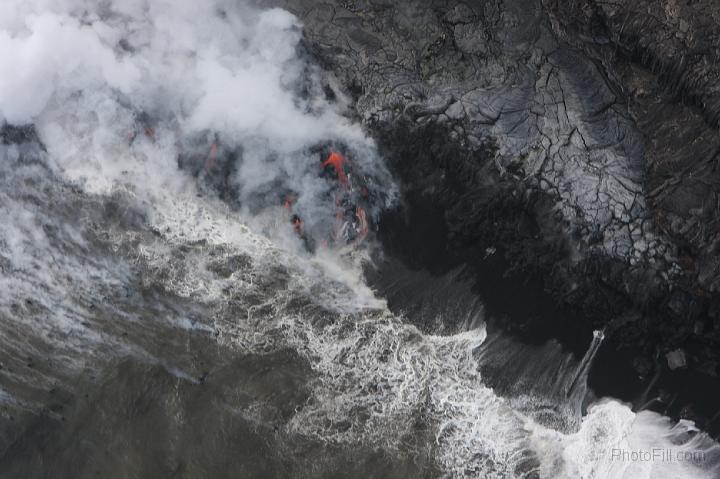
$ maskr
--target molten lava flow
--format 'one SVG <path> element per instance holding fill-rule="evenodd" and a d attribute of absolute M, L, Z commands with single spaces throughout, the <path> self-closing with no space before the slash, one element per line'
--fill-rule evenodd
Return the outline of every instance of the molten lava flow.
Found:
<path fill-rule="evenodd" d="M 293 215 L 292 220 L 293 227 L 295 231 L 299 236 L 303 236 L 304 223 L 300 217 L 296 215 Z"/>
<path fill-rule="evenodd" d="M 293 206 L 297 199 L 294 195 L 287 195 L 284 200 L 283 203 L 283 208 L 287 210 L 291 210 Z"/>
<path fill-rule="evenodd" d="M 210 152 L 206 160 L 204 165 L 204 169 L 205 171 L 209 171 L 215 164 L 217 155 L 218 155 L 218 147 L 217 143 L 213 143 L 211 146 Z"/>
<path fill-rule="evenodd" d="M 302 238 L 304 234 L 304 223 L 300 216 L 296 214 L 291 214 L 290 221 L 296 234 Z M 294 205 L 297 200 L 297 196 L 292 194 L 288 194 L 283 201 L 283 207 L 288 213 L 292 212 Z"/>
<path fill-rule="evenodd" d="M 365 240 L 369 232 L 369 224 L 367 214 L 364 208 L 356 204 L 359 198 L 368 198 L 370 193 L 360 177 L 358 184 L 350 183 L 349 171 L 346 167 L 351 163 L 340 153 L 332 150 L 327 159 L 321 163 L 323 168 L 332 167 L 337 175 L 338 181 L 342 187 L 342 191 L 335 191 L 334 197 L 335 209 L 335 226 L 326 238 L 318 238 L 319 244 L 326 247 L 330 244 L 340 247 L 344 245 L 357 245 Z M 294 211 L 298 198 L 295 193 L 288 193 L 282 199 L 282 205 L 291 223 L 296 234 L 306 240 L 303 219 Z"/>
<path fill-rule="evenodd" d="M 149 125 L 147 125 L 142 129 L 146 137 L 152 140 L 155 140 L 155 128 Z M 131 144 L 135 141 L 138 135 L 138 131 L 134 130 L 127 135 L 128 142 Z"/>
<path fill-rule="evenodd" d="M 345 164 L 349 163 L 347 159 L 341 154 L 337 152 L 332 151 L 327 159 L 322 164 L 323 168 L 330 166 L 333 167 L 338 177 L 339 181 L 343 187 L 348 187 L 348 178 L 344 170 Z"/>
<path fill-rule="evenodd" d="M 358 220 L 359 224 L 357 234 L 355 241 L 356 244 L 361 242 L 365 239 L 368 234 L 369 229 L 368 225 L 367 216 L 365 211 L 363 207 L 358 206 L 356 209 L 356 216 Z"/>

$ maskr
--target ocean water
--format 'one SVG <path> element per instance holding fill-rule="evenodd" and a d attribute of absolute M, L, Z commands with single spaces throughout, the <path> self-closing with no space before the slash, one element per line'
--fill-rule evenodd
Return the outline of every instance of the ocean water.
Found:
<path fill-rule="evenodd" d="M 0 112 L 8 125 L 35 124 L 33 130 L 4 128 L 0 167 L 0 478 L 302 478 L 306 477 L 651 478 L 719 477 L 718 446 L 690 422 L 672 423 L 668 418 L 609 399 L 594 398 L 586 386 L 587 372 L 602 336 L 599 331 L 586 357 L 577 359 L 554 344 L 528 348 L 487 329 L 481 302 L 450 277 L 426 279 L 438 294 L 453 293 L 453 307 L 389 310 L 382 288 L 373 290 L 363 274 L 382 250 L 371 237 L 359 247 L 318 246 L 310 252 L 296 235 L 274 191 L 293 191 L 310 231 L 320 231 L 335 218 L 332 180 L 319 175 L 313 146 L 326 141 L 343 147 L 379 192 L 371 216 L 394 202 L 398 191 L 374 145 L 340 102 L 330 104 L 319 92 L 337 86 L 300 49 L 301 26 L 290 14 L 217 1 L 199 12 L 188 2 L 109 2 L 100 6 L 75 2 L 10 2 L 0 24 L 0 49 L 20 51 L 22 59 L 0 85 Z M 233 201 L 222 200 L 212 183 L 209 153 L 219 147 L 222 158 L 235 158 L 237 167 L 229 173 Z M 177 160 L 197 149 L 196 169 L 181 169 Z M 385 278 L 392 286 L 408 278 Z M 418 330 L 418 322 L 438 327 Z"/>
<path fill-rule="evenodd" d="M 188 191 L 159 195 L 141 211 L 130 193 L 90 194 L 64 182 L 42 163 L 43 152 L 32 145 L 3 145 L 2 322 L 2 477 L 410 477 L 714 477 L 717 446 L 689 423 L 677 424 L 653 412 L 633 412 L 629 406 L 610 399 L 596 401 L 583 413 L 583 363 L 552 347 L 530 351 L 513 349 L 512 340 L 488 336 L 482 321 L 454 334 L 436 335 L 420 332 L 407 318 L 389 311 L 381 298 L 364 285 L 360 267 L 364 255 L 311 254 L 281 246 L 253 231 L 223 202 Z M 613 451 L 659 451 L 697 453 L 694 461 L 612 459 Z M 496 377 L 505 368 L 507 383 L 524 385 L 499 394 L 484 383 L 483 366 Z"/>

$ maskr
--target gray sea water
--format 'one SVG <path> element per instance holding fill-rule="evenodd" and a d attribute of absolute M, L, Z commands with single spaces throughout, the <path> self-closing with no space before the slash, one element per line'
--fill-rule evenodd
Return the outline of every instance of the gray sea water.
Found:
<path fill-rule="evenodd" d="M 465 324 L 473 328 L 437 336 L 420 332 L 404 316 L 391 313 L 362 280 L 360 252 L 310 254 L 282 247 L 252 231 L 237 213 L 212 197 L 198 196 L 193 187 L 155 196 L 151 207 L 139 206 L 129 191 L 104 195 L 87 193 L 53 173 L 42 160 L 45 154 L 35 143 L 2 146 L 2 287 L 0 291 L 2 434 L 0 476 L 16 478 L 293 477 L 714 477 L 709 462 L 619 462 L 608 459 L 612 449 L 670 448 L 674 451 L 703 451 L 710 462 L 716 447 L 688 424 L 672 425 L 669 420 L 650 412 L 633 413 L 628 406 L 612 400 L 597 401 L 583 417 L 579 403 L 585 395 L 584 380 L 568 395 L 582 363 L 554 347 L 521 352 L 501 337 L 488 338 L 481 317 Z M 521 386 L 502 397 L 483 383 L 482 366 L 495 370 L 507 367 L 509 381 Z"/>
<path fill-rule="evenodd" d="M 718 478 L 718 446 L 687 420 L 675 425 L 668 418 L 609 399 L 595 399 L 586 386 L 587 371 L 602 337 L 599 332 L 585 358 L 575 358 L 554 343 L 532 348 L 487 331 L 482 303 L 454 277 L 426 278 L 418 293 L 432 291 L 440 298 L 426 307 L 390 311 L 382 294 L 369 286 L 364 274 L 383 253 L 371 237 L 358 247 L 318 245 L 311 253 L 297 236 L 280 199 L 290 191 L 309 232 L 326 230 L 336 220 L 337 184 L 320 174 L 315 148 L 339 144 L 376 193 L 367 213 L 371 217 L 397 200 L 398 188 L 332 76 L 322 71 L 301 47 L 302 25 L 286 11 L 257 9 L 242 2 L 214 0 L 201 7 L 190 1 L 148 0 L 106 2 L 9 0 L 0 5 L 0 117 L 3 124 L 0 151 L 0 478 L 404 478 L 408 477 L 547 478 Z M 670 456 L 643 460 L 637 453 L 666 450 Z M 232 160 L 235 169 L 216 172 Z M 218 195 L 217 177 L 228 196 Z M 388 285 L 406 280 L 386 277 Z"/>

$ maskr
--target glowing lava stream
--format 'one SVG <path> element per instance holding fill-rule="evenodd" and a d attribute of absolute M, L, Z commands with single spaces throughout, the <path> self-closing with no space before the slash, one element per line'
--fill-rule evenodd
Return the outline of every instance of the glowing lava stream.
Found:
<path fill-rule="evenodd" d="M 478 356 L 485 346 L 485 328 L 444 336 L 423 333 L 389 310 L 364 281 L 360 264 L 367 259 L 361 247 L 346 253 L 324 247 L 311 254 L 299 247 L 294 231 L 330 230 L 340 207 L 344 241 L 365 240 L 374 214 L 392 202 L 396 187 L 373 142 L 339 105 L 329 103 L 320 92 L 332 79 L 297 55 L 302 36 L 300 21 L 283 9 L 258 10 L 237 2 L 176 0 L 88 2 L 80 1 L 4 0 L 0 38 L 1 60 L 0 112 L 5 121 L 18 126 L 34 124 L 39 142 L 0 145 L 1 278 L 2 350 L 11 352 L 18 369 L 0 368 L 2 406 L 47 414 L 49 405 L 21 397 L 32 385 L 46 394 L 60 381 L 72 392 L 73 380 L 99 372 L 101 364 L 125 355 L 151 362 L 165 344 L 164 327 L 176 328 L 185 335 L 203 334 L 246 355 L 291 350 L 307 363 L 314 376 L 302 407 L 290 410 L 277 429 L 300 441 L 310 436 L 320 444 L 364 444 L 396 457 L 427 456 L 451 477 L 644 478 L 717 477 L 716 445 L 684 423 L 674 426 L 657 414 L 633 411 L 612 399 L 594 404 L 576 432 L 562 433 L 532 420 L 533 408 L 546 407 L 531 396 L 518 406 L 483 384 Z M 227 147 L 242 153 L 230 182 L 241 206 L 234 209 L 213 195 L 202 195 L 195 177 L 177 168 L 182 152 L 201 144 L 195 171 L 213 169 Z M 705 452 L 709 460 L 703 464 L 610 461 L 608 451 L 652 448 Z M 347 145 L 354 171 L 344 154 L 333 152 L 319 164 L 335 171 L 340 189 L 318 173 L 317 144 Z M 300 197 L 284 202 L 297 217 L 275 229 L 281 194 L 292 190 Z M 40 368 L 30 367 L 24 359 L 34 352 L 52 351 Z M 241 413 L 262 427 L 268 419 L 250 406 Z M 373 175 L 374 191 L 363 190 L 360 173 Z M 308 86 L 310 99 L 296 95 L 298 85 Z M 195 380 L 168 367 L 182 381 Z M 195 317 L 185 307 L 196 307 L 203 313 Z M 127 131 L 146 131 L 129 140 Z M 152 115 L 152 128 L 139 118 Z M 16 395 L 6 392 L 17 381 Z"/>

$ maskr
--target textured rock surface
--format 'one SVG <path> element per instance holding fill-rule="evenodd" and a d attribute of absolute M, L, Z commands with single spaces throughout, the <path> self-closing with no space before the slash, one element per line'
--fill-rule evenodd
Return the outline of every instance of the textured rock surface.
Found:
<path fill-rule="evenodd" d="M 443 208 L 451 248 L 468 248 L 480 255 L 487 248 L 499 248 L 518 271 L 541 272 L 547 288 L 559 302 L 570 306 L 593 327 L 607 326 L 613 342 L 631 351 L 644 373 L 658 355 L 685 346 L 689 366 L 711 377 L 717 374 L 718 321 L 717 317 L 718 261 L 718 174 L 716 164 L 720 143 L 716 127 L 720 114 L 717 8 L 712 1 L 687 2 L 651 0 L 613 2 L 547 0 L 427 1 L 394 2 L 385 0 L 339 1 L 273 1 L 302 17 L 308 47 L 355 97 L 357 113 L 375 133 L 386 157 L 410 194 L 426 197 Z"/>
<path fill-rule="evenodd" d="M 720 150 L 720 136 L 717 129 L 720 112 L 720 95 L 718 57 L 720 6 L 710 1 L 644 1 L 635 2 L 622 1 L 611 4 L 592 1 L 576 2 L 547 1 L 546 5 L 559 35 L 601 66 L 602 73 L 622 95 L 635 127 L 642 134 L 645 151 L 642 159 L 645 175 L 644 193 L 655 225 L 676 246 L 677 262 L 682 273 L 668 304 L 668 312 L 682 327 L 683 332 L 701 338 L 704 342 L 717 344 L 718 334 L 717 310 L 719 281 L 720 211 L 718 157 Z M 716 373 L 718 365 L 696 358 L 705 371 Z"/>

